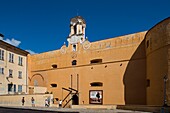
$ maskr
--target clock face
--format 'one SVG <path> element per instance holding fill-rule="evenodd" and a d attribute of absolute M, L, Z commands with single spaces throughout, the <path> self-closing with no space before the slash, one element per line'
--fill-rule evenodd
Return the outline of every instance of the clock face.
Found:
<path fill-rule="evenodd" d="M 91 45 L 91 43 L 90 42 L 86 40 L 83 44 L 83 48 L 85 49 L 89 49 Z"/>

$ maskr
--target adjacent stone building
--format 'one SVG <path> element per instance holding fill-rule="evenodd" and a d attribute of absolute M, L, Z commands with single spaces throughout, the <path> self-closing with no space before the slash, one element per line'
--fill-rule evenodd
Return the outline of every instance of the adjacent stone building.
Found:
<path fill-rule="evenodd" d="M 169 80 L 164 80 L 164 78 L 169 78 L 170 74 L 169 62 L 170 28 L 170 18 L 165 19 L 156 25 L 148 31 L 141 32 L 94 42 L 90 42 L 85 36 L 85 32 L 86 24 L 85 20 L 81 16 L 77 16 L 72 18 L 70 24 L 70 33 L 67 39 L 68 43 L 68 47 L 65 43 L 59 50 L 56 50 L 28 56 L 28 75 L 29 73 L 28 81 L 30 86 L 29 91 L 30 94 L 41 93 L 52 93 L 54 97 L 54 103 L 59 100 L 63 100 L 63 107 L 67 105 L 88 104 L 100 104 L 104 105 L 108 104 L 123 105 L 163 105 L 166 99 L 168 104 L 170 104 L 170 84 Z M 43 89 L 47 87 L 47 91 Z"/>
<path fill-rule="evenodd" d="M 25 51 L 10 44 L 9 44 L 4 41 L 3 40 L 3 36 L 4 35 L 0 34 L 0 95 L 9 94 L 26 94 L 28 91 L 28 84 L 27 80 L 28 76 L 27 75 L 27 58 L 28 52 Z"/>

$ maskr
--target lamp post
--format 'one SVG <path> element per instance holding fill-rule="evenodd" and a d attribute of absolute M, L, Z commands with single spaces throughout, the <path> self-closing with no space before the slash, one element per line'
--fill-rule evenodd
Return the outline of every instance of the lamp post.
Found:
<path fill-rule="evenodd" d="M 163 106 L 165 107 L 169 106 L 167 105 L 166 94 L 166 83 L 168 79 L 166 75 L 165 75 L 163 79 L 164 79 L 164 102 Z"/>

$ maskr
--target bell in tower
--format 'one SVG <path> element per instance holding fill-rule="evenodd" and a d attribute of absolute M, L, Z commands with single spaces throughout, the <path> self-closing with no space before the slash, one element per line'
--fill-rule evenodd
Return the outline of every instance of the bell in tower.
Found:
<path fill-rule="evenodd" d="M 85 33 L 86 23 L 84 19 L 80 16 L 75 16 L 77 17 L 72 18 L 70 22 L 70 32 L 69 36 L 67 40 L 69 43 L 70 44 L 74 45 L 78 43 L 83 43 L 85 40 Z"/>

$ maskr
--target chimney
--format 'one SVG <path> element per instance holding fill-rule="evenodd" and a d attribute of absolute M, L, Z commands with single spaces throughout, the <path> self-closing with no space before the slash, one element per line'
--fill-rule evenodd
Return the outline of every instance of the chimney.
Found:
<path fill-rule="evenodd" d="M 4 35 L 0 33 L 0 40 L 3 40 L 4 36 Z"/>

